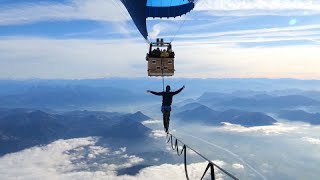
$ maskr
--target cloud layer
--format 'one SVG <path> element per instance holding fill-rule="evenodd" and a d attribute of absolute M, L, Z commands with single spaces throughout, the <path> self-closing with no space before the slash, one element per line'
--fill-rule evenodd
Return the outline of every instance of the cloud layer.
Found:
<path fill-rule="evenodd" d="M 245 16 L 268 15 L 282 15 L 286 16 L 295 15 L 301 15 L 320 14 L 320 2 L 311 0 L 217 0 L 213 1 L 209 0 L 202 0 L 199 4 L 198 10 L 203 10 L 210 11 L 211 15 L 222 16 Z"/>
<path fill-rule="evenodd" d="M 123 21 L 128 19 L 125 14 L 121 15 L 121 10 L 119 6 L 120 2 L 113 0 L 72 0 L 65 3 L 52 2 L 28 3 L 20 3 L 3 6 L 0 5 L 0 25 L 10 25 L 31 23 L 45 21 L 57 21 L 84 20 L 103 21 L 101 22 L 110 21 Z"/>
<path fill-rule="evenodd" d="M 320 145 L 320 138 L 305 137 L 303 137 L 302 140 L 307 142 L 311 144 L 318 145 Z"/>
<path fill-rule="evenodd" d="M 35 147 L 18 152 L 6 155 L 0 158 L 0 171 L 1 179 L 7 180 L 16 179 L 90 179 L 124 179 L 128 180 L 141 179 L 185 179 L 184 168 L 184 164 L 164 164 L 157 166 L 151 166 L 143 169 L 135 176 L 124 175 L 120 176 L 117 175 L 117 170 L 130 167 L 145 162 L 142 158 L 132 155 L 128 155 L 125 147 L 115 151 L 111 151 L 110 149 L 96 145 L 97 138 L 90 137 L 86 138 L 82 138 L 66 140 L 59 140 L 42 147 Z M 204 162 L 202 163 L 193 163 L 188 166 L 189 176 L 192 179 L 198 179 L 202 176 L 202 172 L 208 163 Z M 220 161 L 213 161 L 221 167 L 227 166 L 226 162 Z M 244 168 L 241 164 L 231 165 L 235 169 Z M 218 172 L 216 175 L 217 179 L 221 179 L 225 176 Z M 111 161 L 116 158 L 118 162 L 113 162 Z"/>
<path fill-rule="evenodd" d="M 228 123 L 224 123 L 224 126 L 218 129 L 218 130 L 222 131 L 226 131 L 242 133 L 259 133 L 267 135 L 277 135 L 284 134 L 289 132 L 293 132 L 300 128 L 299 126 L 285 124 L 277 123 L 275 125 L 265 126 L 246 127 L 240 126 L 242 125 L 237 125 Z"/>
<path fill-rule="evenodd" d="M 46 78 L 67 78 L 71 79 L 84 78 L 113 77 L 142 77 L 146 76 L 146 62 L 144 58 L 147 48 L 144 44 L 133 41 L 97 40 L 81 40 L 77 39 L 61 40 L 46 38 L 11 37 L 0 39 L 0 46 L 1 56 L 0 67 L 1 71 L 0 78 L 33 78 L 37 77 Z M 319 72 L 317 68 L 319 63 L 317 55 L 319 50 L 318 46 L 305 45 L 281 47 L 241 47 L 230 44 L 212 44 L 207 42 L 205 43 L 190 43 L 186 42 L 176 43 L 175 49 L 177 57 L 177 66 L 176 77 L 183 77 L 262 77 L 277 78 L 281 77 L 310 78 L 320 78 Z"/>

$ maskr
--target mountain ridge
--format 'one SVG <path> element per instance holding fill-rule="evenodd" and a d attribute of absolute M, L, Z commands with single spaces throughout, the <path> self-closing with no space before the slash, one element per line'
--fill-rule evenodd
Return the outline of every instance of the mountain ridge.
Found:
<path fill-rule="evenodd" d="M 220 123 L 224 122 L 228 122 L 233 124 L 237 124 L 248 127 L 257 126 L 271 125 L 277 122 L 276 120 L 269 116 L 263 113 L 259 112 L 251 112 L 233 109 L 231 109 L 224 111 L 216 111 L 206 106 L 203 105 L 191 110 L 186 110 L 175 114 L 175 117 L 179 118 L 180 120 L 192 122 L 198 122 L 210 125 L 223 125 Z"/>
<path fill-rule="evenodd" d="M 5 154 L 9 152 L 13 152 L 37 145 L 46 144 L 58 139 L 66 139 L 93 136 L 97 136 L 111 138 L 148 138 L 152 130 L 144 126 L 141 122 L 146 119 L 152 119 L 141 112 L 130 114 L 122 114 L 105 112 L 77 111 L 67 113 L 55 114 L 37 110 L 10 109 L 5 111 L 0 111 L 0 143 L 1 147 L 0 151 L 0 155 Z M 2 116 L 1 112 L 7 114 Z"/>

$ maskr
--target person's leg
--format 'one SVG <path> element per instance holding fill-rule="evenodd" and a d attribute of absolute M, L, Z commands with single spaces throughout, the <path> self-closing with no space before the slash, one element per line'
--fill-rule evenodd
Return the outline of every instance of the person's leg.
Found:
<path fill-rule="evenodd" d="M 166 114 L 165 110 L 162 110 L 163 116 L 163 122 L 164 128 L 165 130 L 167 126 L 166 125 Z"/>
<path fill-rule="evenodd" d="M 167 129 L 169 129 L 170 115 L 171 111 L 169 110 L 168 109 L 167 115 L 167 119 L 166 126 L 167 124 Z"/>
<path fill-rule="evenodd" d="M 165 120 L 166 128 L 165 126 L 166 132 L 168 132 L 169 126 L 169 121 L 170 111 L 166 110 L 165 113 Z"/>
<path fill-rule="evenodd" d="M 166 113 L 166 120 L 165 118 L 166 122 L 166 129 L 168 132 L 169 128 L 170 114 L 170 110 L 167 110 Z"/>

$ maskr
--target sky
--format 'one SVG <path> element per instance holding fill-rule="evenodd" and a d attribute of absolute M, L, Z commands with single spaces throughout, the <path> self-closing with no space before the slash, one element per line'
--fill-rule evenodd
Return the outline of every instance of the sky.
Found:
<path fill-rule="evenodd" d="M 150 39 L 153 40 L 157 37 L 161 37 L 168 41 L 172 41 L 176 57 L 176 77 L 197 78 L 281 78 L 320 79 L 320 60 L 320 0 L 198 0 L 196 8 L 185 16 L 172 19 L 148 19 L 147 24 Z M 80 79 L 114 77 L 147 77 L 147 70 L 145 56 L 148 50 L 148 45 L 137 30 L 125 8 L 119 0 L 6 0 L 0 0 L 0 79 L 26 79 L 33 78 L 54 79 L 58 78 L 67 79 Z"/>

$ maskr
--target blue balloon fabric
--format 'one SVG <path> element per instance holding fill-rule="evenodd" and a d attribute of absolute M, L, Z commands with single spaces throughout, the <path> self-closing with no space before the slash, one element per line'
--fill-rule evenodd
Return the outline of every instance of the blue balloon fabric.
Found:
<path fill-rule="evenodd" d="M 186 14 L 191 11 L 195 7 L 194 0 L 121 0 L 121 1 L 124 5 L 129 13 L 133 21 L 143 37 L 147 40 L 148 40 L 148 33 L 146 25 L 146 20 L 148 17 L 159 18 L 173 18 Z"/>

